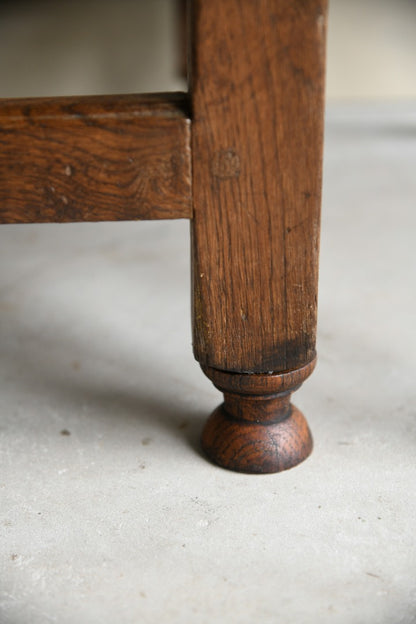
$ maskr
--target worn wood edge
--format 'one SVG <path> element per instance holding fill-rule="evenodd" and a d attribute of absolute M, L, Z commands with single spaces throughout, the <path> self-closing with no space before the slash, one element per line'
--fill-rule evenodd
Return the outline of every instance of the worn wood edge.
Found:
<path fill-rule="evenodd" d="M 57 117 L 61 119 L 68 118 L 76 118 L 84 115 L 96 119 L 120 117 L 121 114 L 130 117 L 156 117 L 186 119 L 190 118 L 189 107 L 189 97 L 187 93 L 181 92 L 162 92 L 158 93 L 97 95 L 91 96 L 68 96 L 21 98 L 0 98 L 0 123 L 3 124 L 8 121 L 26 120 L 30 116 L 42 119 Z"/>
<path fill-rule="evenodd" d="M 191 167 L 189 99 L 186 93 L 155 94 L 9 99 L 0 100 L 0 223 L 25 223 L 170 219 L 192 217 Z"/>
<path fill-rule="evenodd" d="M 317 358 L 315 358 L 303 366 L 292 370 L 282 372 L 261 374 L 238 373 L 202 366 L 202 369 L 205 374 L 220 391 L 225 392 L 235 392 L 239 394 L 271 394 L 285 392 L 289 390 L 293 390 L 302 384 L 312 373 L 316 366 Z"/>

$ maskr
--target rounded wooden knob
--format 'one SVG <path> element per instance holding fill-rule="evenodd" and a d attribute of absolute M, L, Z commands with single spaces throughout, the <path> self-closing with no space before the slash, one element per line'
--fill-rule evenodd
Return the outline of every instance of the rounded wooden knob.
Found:
<path fill-rule="evenodd" d="M 313 443 L 311 434 L 305 418 L 301 412 L 290 403 L 291 392 L 296 389 L 313 370 L 315 361 L 300 369 L 277 375 L 243 375 L 208 369 L 203 370 L 224 394 L 224 403 L 217 408 L 208 420 L 202 434 L 201 442 L 203 450 L 212 461 L 225 468 L 246 473 L 270 473 L 283 471 L 298 464 L 307 458 L 312 451 Z"/>
<path fill-rule="evenodd" d="M 290 414 L 281 422 L 264 424 L 253 422 L 235 421 L 226 411 L 223 404 L 216 409 L 207 422 L 203 432 L 201 441 L 203 449 L 209 458 L 217 464 L 225 468 L 241 472 L 254 473 L 270 473 L 283 471 L 297 465 L 308 457 L 312 450 L 313 445 L 311 433 L 303 414 L 295 407 L 291 405 Z"/>

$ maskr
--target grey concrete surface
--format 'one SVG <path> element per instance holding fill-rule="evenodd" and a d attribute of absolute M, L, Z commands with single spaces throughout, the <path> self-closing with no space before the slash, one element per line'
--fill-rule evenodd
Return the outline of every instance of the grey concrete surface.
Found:
<path fill-rule="evenodd" d="M 319 367 L 296 396 L 296 403 L 307 414 L 315 437 L 315 452 L 303 465 L 280 475 L 253 477 L 226 472 L 209 464 L 200 456 L 197 440 L 204 419 L 221 397 L 203 376 L 191 355 L 189 300 L 189 239 L 187 222 L 126 224 L 9 226 L 0 228 L 0 327 L 1 577 L 0 621 L 5 624 L 57 622 L 235 622 L 338 623 L 413 623 L 416 615 L 415 498 L 415 225 L 416 126 L 414 113 L 335 110 L 328 117 L 320 298 Z"/>
<path fill-rule="evenodd" d="M 329 106 L 327 117 L 318 335 L 319 364 L 315 373 L 295 395 L 295 402 L 307 415 L 315 440 L 314 454 L 303 464 L 283 474 L 258 477 L 235 474 L 210 465 L 200 454 L 198 440 L 202 423 L 222 398 L 200 371 L 191 353 L 189 282 L 189 225 L 186 221 L 150 223 L 2 226 L 0 237 L 0 624 L 206 623 L 365 624 L 412 624 L 416 621 L 415 490 L 416 300 L 415 285 L 416 109 L 411 104 Z M 83 67 L 79 92 L 90 85 L 95 70 Z M 14 66 L 0 55 L 0 74 Z M 18 88 L 17 72 L 7 83 Z M 98 93 L 106 85 L 97 78 Z"/>

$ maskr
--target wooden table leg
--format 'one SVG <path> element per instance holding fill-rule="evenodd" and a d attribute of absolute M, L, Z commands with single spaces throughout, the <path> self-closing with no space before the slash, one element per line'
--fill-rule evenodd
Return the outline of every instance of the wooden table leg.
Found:
<path fill-rule="evenodd" d="M 209 419 L 202 437 L 203 448 L 215 462 L 227 468 L 247 472 L 272 472 L 286 469 L 305 459 L 312 449 L 312 439 L 303 415 L 290 403 L 290 395 L 312 372 L 315 356 L 316 312 L 322 153 L 326 0 L 208 0 L 192 1 L 191 97 L 194 216 L 192 223 L 194 353 L 208 377 L 225 394 L 225 401 Z"/>

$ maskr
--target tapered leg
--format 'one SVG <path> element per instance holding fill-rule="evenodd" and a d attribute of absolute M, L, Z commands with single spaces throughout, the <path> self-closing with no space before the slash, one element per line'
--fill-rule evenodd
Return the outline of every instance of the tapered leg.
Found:
<path fill-rule="evenodd" d="M 324 59 L 326 0 L 209 0 L 191 1 L 192 48 L 191 61 L 192 139 L 194 215 L 192 225 L 194 353 L 208 377 L 224 392 L 225 400 L 209 419 L 202 437 L 203 448 L 213 460 L 224 467 L 247 472 L 272 472 L 286 469 L 304 460 L 313 448 L 309 429 L 301 413 L 290 404 L 290 395 L 312 371 L 315 358 L 316 312 L 323 121 Z"/>

